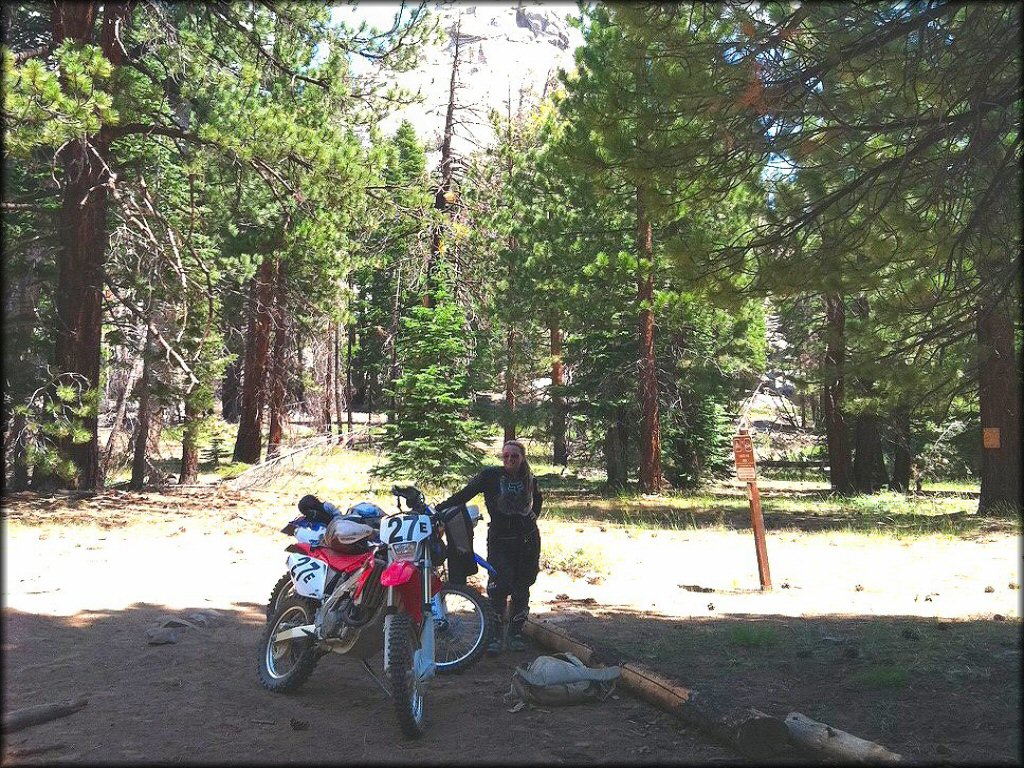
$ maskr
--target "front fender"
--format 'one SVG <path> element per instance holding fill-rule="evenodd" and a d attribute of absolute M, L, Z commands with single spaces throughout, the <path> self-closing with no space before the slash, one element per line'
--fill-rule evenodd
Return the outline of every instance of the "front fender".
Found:
<path fill-rule="evenodd" d="M 389 564 L 385 569 L 381 575 L 381 585 L 387 587 L 396 587 L 408 583 L 419 571 L 412 562 L 406 561 L 397 561 Z"/>

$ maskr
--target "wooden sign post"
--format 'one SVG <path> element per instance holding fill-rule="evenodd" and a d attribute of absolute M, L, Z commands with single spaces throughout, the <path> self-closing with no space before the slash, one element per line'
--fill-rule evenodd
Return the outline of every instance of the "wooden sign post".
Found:
<path fill-rule="evenodd" d="M 771 580 L 766 548 L 765 531 L 756 479 L 756 467 L 754 451 L 751 437 L 746 429 L 741 429 L 733 439 L 733 444 L 737 479 L 746 482 L 751 511 L 756 553 L 761 589 L 771 590 Z"/>

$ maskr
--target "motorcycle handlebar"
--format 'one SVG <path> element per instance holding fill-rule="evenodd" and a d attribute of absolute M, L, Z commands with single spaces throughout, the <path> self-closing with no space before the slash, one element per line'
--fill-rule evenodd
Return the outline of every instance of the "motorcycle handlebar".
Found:
<path fill-rule="evenodd" d="M 417 488 L 413 486 L 402 486 L 394 485 L 392 488 L 392 494 L 406 501 L 412 510 L 421 510 L 425 505 L 425 498 L 422 492 Z"/>

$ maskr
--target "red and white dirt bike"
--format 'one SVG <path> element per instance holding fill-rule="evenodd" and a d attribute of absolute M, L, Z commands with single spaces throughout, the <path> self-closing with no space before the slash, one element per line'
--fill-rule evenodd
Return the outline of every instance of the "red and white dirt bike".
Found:
<path fill-rule="evenodd" d="M 417 488 L 395 486 L 392 491 L 398 500 L 399 514 L 379 516 L 379 529 L 343 552 L 317 544 L 316 526 L 331 518 L 330 511 L 302 509 L 304 515 L 284 529 L 299 539 L 288 547 L 288 575 L 276 586 L 268 608 L 268 622 L 261 641 L 258 671 L 260 682 L 271 692 L 294 691 L 308 679 L 319 659 L 330 652 L 354 657 L 393 700 L 401 731 L 408 737 L 422 736 L 426 727 L 426 692 L 433 675 L 460 672 L 479 659 L 491 635 L 493 620 L 488 602 L 470 586 L 442 583 L 437 572 L 445 557 L 441 537 L 448 514 L 434 512 Z M 370 660 L 383 648 L 383 680 L 370 665 Z M 352 516 L 354 522 L 366 522 L 366 517 Z M 402 510 L 403 498 L 410 509 Z"/>

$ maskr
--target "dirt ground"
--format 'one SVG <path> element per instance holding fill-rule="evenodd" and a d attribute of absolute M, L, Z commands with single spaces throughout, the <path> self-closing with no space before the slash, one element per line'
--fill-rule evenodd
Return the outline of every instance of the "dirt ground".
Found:
<path fill-rule="evenodd" d="M 542 652 L 541 648 L 484 660 L 463 675 L 437 679 L 429 693 L 430 731 L 421 741 L 402 741 L 385 697 L 358 665 L 343 657 L 327 656 L 305 687 L 292 696 L 272 695 L 256 682 L 257 646 L 267 595 L 282 571 L 288 537 L 277 532 L 293 513 L 254 494 L 188 489 L 162 494 L 109 493 L 89 499 L 13 497 L 3 503 L 3 711 L 85 696 L 90 703 L 77 714 L 4 737 L 3 764 L 186 762 L 521 763 L 736 763 L 739 756 L 623 692 L 602 704 L 513 712 L 505 698 L 513 669 Z M 1020 762 L 1020 549 L 1017 537 L 994 533 L 965 541 L 932 537 L 904 541 L 834 533 L 770 532 L 767 542 L 775 590 L 760 593 L 750 532 L 716 530 L 636 532 L 621 527 L 542 520 L 542 536 L 600 553 L 601 570 L 577 579 L 563 573 L 542 573 L 534 590 L 534 612 L 562 624 L 572 635 L 612 645 L 689 687 L 782 717 L 795 710 L 891 748 L 913 762 Z M 175 644 L 149 645 L 146 631 L 170 616 L 188 619 Z"/>

